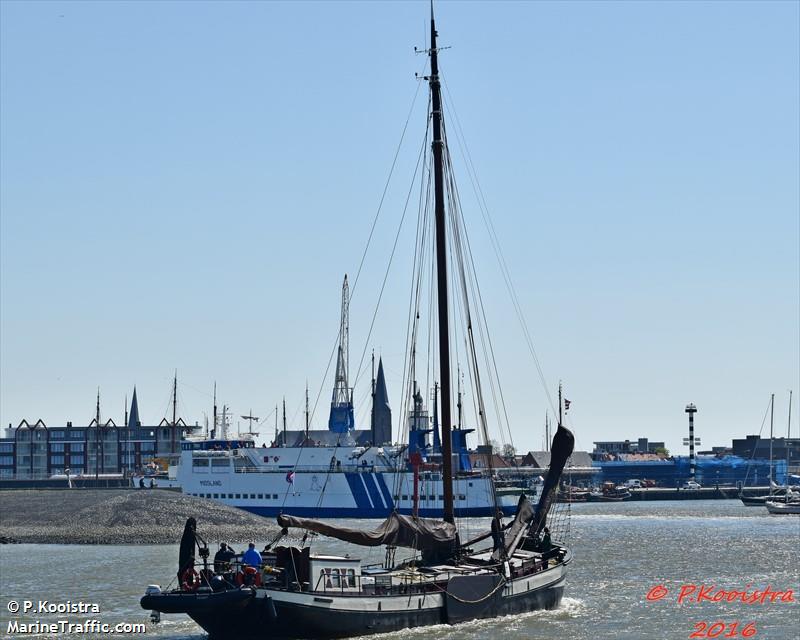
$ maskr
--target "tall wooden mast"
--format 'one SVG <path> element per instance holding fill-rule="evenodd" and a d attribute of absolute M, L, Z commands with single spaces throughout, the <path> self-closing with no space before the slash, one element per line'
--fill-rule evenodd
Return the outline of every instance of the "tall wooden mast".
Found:
<path fill-rule="evenodd" d="M 431 61 L 431 73 L 429 80 L 432 99 L 432 114 L 433 136 L 432 147 L 434 170 L 437 285 L 440 381 L 441 385 L 441 435 L 444 507 L 443 520 L 454 523 L 454 514 L 451 429 L 452 425 L 449 334 L 446 223 L 444 189 L 444 174 L 443 157 L 444 143 L 442 135 L 442 111 L 441 88 L 438 67 L 437 35 L 432 5 L 431 7 L 431 36 L 429 53 Z"/>

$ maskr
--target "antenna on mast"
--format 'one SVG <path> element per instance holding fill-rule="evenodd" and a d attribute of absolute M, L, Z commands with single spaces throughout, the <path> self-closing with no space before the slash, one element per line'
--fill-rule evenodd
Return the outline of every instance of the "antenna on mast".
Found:
<path fill-rule="evenodd" d="M 307 443 L 309 436 L 310 412 L 309 409 L 309 389 L 308 380 L 306 380 L 305 395 L 305 440 L 304 445 Z"/>
<path fill-rule="evenodd" d="M 213 418 L 212 437 L 216 437 L 217 433 L 217 420 L 218 422 L 217 413 L 217 384 L 215 380 L 213 390 Z"/>
<path fill-rule="evenodd" d="M 259 419 L 260 418 L 252 415 L 252 409 L 250 409 L 248 415 L 242 415 L 241 418 L 248 421 L 248 429 L 246 433 L 251 436 L 258 435 L 258 432 L 254 432 L 252 429 L 252 425 L 253 421 L 258 422 Z M 237 423 L 237 430 L 238 428 L 238 421 Z"/>

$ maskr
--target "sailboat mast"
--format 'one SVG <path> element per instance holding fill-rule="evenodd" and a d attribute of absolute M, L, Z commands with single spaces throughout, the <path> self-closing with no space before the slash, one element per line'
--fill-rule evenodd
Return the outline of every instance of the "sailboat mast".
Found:
<path fill-rule="evenodd" d="M 773 428 L 774 406 L 774 394 L 775 393 L 771 394 L 770 417 L 770 445 L 769 449 L 770 459 L 770 465 L 769 469 L 770 477 L 770 495 L 772 495 L 773 490 L 772 486 L 774 481 L 773 454 Z"/>
<path fill-rule="evenodd" d="M 375 369 L 374 351 L 373 349 L 371 359 L 371 369 L 372 373 L 371 380 L 371 405 L 370 422 L 371 440 L 372 444 L 376 444 L 375 423 L 375 398 L 376 392 Z"/>
<path fill-rule="evenodd" d="M 306 381 L 305 398 L 305 441 L 304 446 L 307 446 L 308 441 L 309 437 L 309 423 L 310 419 L 309 406 L 309 394 L 308 381 Z"/>
<path fill-rule="evenodd" d="M 434 171 L 436 251 L 437 277 L 438 327 L 441 393 L 441 436 L 444 508 L 443 519 L 454 524 L 454 508 L 452 479 L 451 410 L 451 397 L 448 298 L 446 223 L 445 216 L 443 151 L 444 145 L 442 134 L 442 109 L 441 88 L 438 67 L 437 35 L 433 13 L 431 8 L 431 33 L 430 46 L 431 72 L 429 82 L 432 98 L 432 114 L 433 136 L 432 147 Z"/>
<path fill-rule="evenodd" d="M 790 453 L 789 440 L 791 436 L 791 420 L 792 398 L 792 390 L 790 390 L 789 395 L 788 423 L 787 427 L 786 452 L 786 476 L 785 483 L 786 487 L 785 496 L 785 501 L 788 502 L 790 493 L 789 488 L 789 475 Z"/>
<path fill-rule="evenodd" d="M 174 374 L 173 387 L 172 410 L 172 427 L 170 435 L 170 453 L 175 453 L 176 447 L 176 439 L 175 435 L 177 415 L 177 369 Z"/>

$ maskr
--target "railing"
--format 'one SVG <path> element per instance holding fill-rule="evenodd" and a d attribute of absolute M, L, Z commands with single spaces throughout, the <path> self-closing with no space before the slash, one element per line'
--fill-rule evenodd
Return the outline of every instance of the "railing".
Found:
<path fill-rule="evenodd" d="M 285 474 L 290 471 L 296 471 L 312 473 L 328 473 L 361 472 L 369 473 L 380 472 L 395 472 L 392 467 L 379 468 L 374 465 L 337 465 L 334 467 L 324 465 L 314 466 L 288 466 L 277 468 L 265 468 L 250 466 L 235 467 L 233 472 L 246 474 L 253 473 L 257 474 L 274 473 L 278 473 Z"/>

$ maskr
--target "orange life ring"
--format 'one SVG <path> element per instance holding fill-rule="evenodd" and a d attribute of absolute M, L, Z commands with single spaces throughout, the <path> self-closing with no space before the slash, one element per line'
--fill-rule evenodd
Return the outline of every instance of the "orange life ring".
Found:
<path fill-rule="evenodd" d="M 199 588 L 201 581 L 199 573 L 193 568 L 189 567 L 183 572 L 181 579 L 181 586 L 184 591 L 194 592 Z"/>
<path fill-rule="evenodd" d="M 242 586 L 246 584 L 256 586 L 261 586 L 262 582 L 260 572 L 255 567 L 247 566 L 243 570 L 236 573 L 235 580 L 237 586 Z"/>

